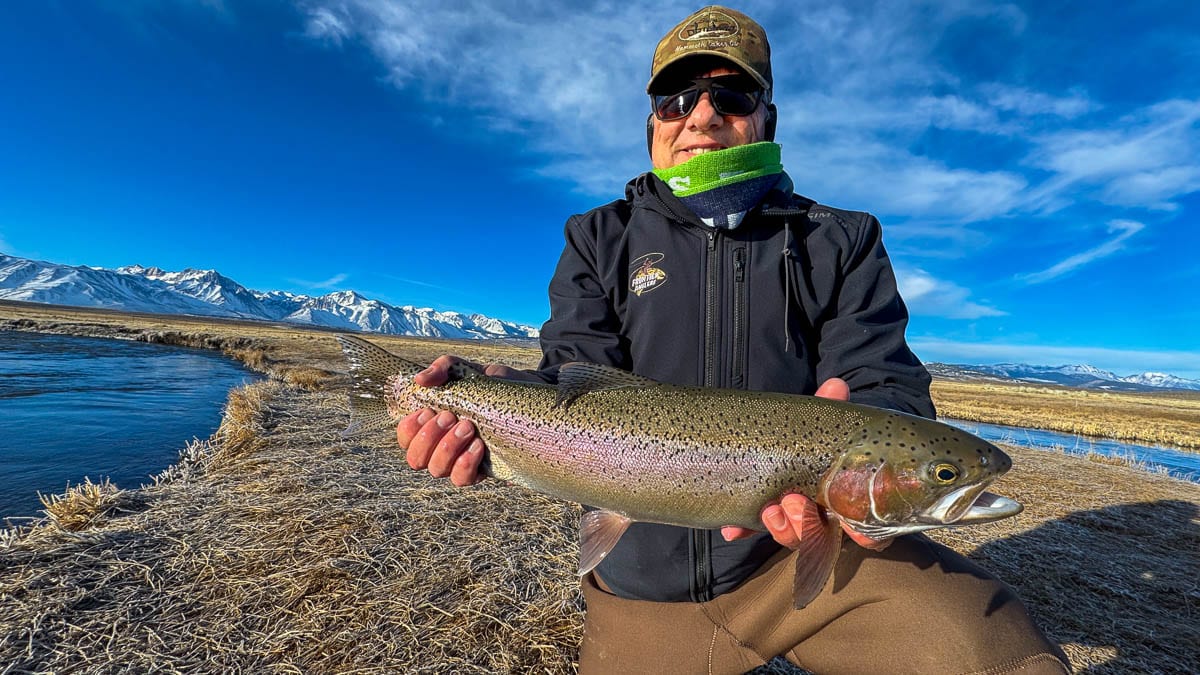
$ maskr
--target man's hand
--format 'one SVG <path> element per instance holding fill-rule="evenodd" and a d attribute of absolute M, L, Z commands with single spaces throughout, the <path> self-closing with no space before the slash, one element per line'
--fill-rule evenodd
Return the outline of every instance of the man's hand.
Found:
<path fill-rule="evenodd" d="M 453 413 L 426 408 L 409 414 L 397 424 L 397 439 L 400 447 L 406 450 L 408 465 L 417 470 L 428 470 L 432 476 L 440 478 L 449 477 L 452 484 L 461 487 L 475 484 L 484 478 L 478 470 L 486 448 L 471 421 L 458 419 Z M 534 375 L 497 364 L 492 364 L 484 368 L 458 357 L 445 355 L 438 358 L 425 370 L 415 376 L 414 381 L 419 385 L 427 387 L 441 386 L 448 381 L 451 367 L 457 363 L 463 363 L 483 371 L 488 376 L 510 379 L 542 381 Z"/>
<path fill-rule="evenodd" d="M 779 501 L 769 502 L 763 509 L 760 516 L 765 530 L 769 532 L 778 543 L 790 549 L 798 548 L 805 523 L 811 525 L 814 519 L 819 517 L 817 504 L 810 499 L 800 494 L 787 494 Z M 849 388 L 845 381 L 839 378 L 831 378 L 823 383 L 815 393 L 816 396 L 838 400 L 847 401 L 849 397 Z M 874 550 L 884 550 L 892 541 L 872 539 L 853 530 L 843 523 L 843 528 L 847 535 L 860 546 Z M 755 530 L 732 526 L 722 527 L 722 535 L 728 542 L 754 535 Z"/>

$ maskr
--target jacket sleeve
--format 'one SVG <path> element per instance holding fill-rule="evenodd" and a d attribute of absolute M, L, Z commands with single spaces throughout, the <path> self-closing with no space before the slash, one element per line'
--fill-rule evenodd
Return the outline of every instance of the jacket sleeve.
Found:
<path fill-rule="evenodd" d="M 602 281 L 604 273 L 597 267 L 597 235 L 589 226 L 591 220 L 572 215 L 565 227 L 565 247 L 549 285 L 550 317 L 541 329 L 540 338 L 543 357 L 537 374 L 550 383 L 556 382 L 558 368 L 564 363 L 575 361 L 589 362 L 629 369 L 630 365 L 628 342 L 621 334 L 620 320 L 613 308 L 611 297 Z"/>
<path fill-rule="evenodd" d="M 842 275 L 835 302 L 837 308 L 821 328 L 819 342 L 818 383 L 835 376 L 848 382 L 852 402 L 897 410 L 933 418 L 935 411 L 929 392 L 930 376 L 925 368 L 909 348 L 905 340 L 908 312 L 899 294 L 893 270 L 882 242 L 881 225 L 874 216 L 864 213 L 858 239 L 852 243 L 842 264 Z"/>

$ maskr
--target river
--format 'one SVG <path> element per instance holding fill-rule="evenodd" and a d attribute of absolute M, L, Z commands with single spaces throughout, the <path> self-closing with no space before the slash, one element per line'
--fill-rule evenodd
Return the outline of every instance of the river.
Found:
<path fill-rule="evenodd" d="M 1086 454 L 1090 452 L 1102 455 L 1131 459 L 1145 464 L 1148 469 L 1165 471 L 1172 476 L 1200 483 L 1200 452 L 1191 452 L 1180 449 L 1136 444 L 1110 439 L 1095 438 L 1051 431 L 941 418 L 943 422 L 958 427 L 992 442 L 999 442 L 1024 447 L 1047 449 L 1059 449 L 1072 454 Z"/>
<path fill-rule="evenodd" d="M 223 355 L 212 351 L 118 340 L 0 331 L 0 527 L 4 517 L 41 516 L 37 492 L 57 494 L 88 477 L 95 483 L 107 477 L 121 488 L 136 488 L 173 463 L 190 438 L 206 438 L 216 430 L 228 391 L 260 377 Z"/>

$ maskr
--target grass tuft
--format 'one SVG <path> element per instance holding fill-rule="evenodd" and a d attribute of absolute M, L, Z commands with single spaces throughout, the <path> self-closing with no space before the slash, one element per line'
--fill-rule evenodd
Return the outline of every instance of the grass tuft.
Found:
<path fill-rule="evenodd" d="M 267 412 L 268 392 L 277 386 L 268 380 L 238 388 L 231 391 L 226 402 L 221 423 L 214 435 L 217 449 L 210 462 L 218 465 L 252 453 L 261 448 L 264 442 L 264 422 Z"/>
<path fill-rule="evenodd" d="M 86 477 L 83 483 L 67 489 L 63 495 L 39 495 L 45 514 L 52 525 L 66 531 L 79 532 L 96 526 L 103 523 L 105 518 L 114 505 L 114 498 L 122 492 L 106 478 L 101 483 L 94 483 Z"/>
<path fill-rule="evenodd" d="M 288 385 L 299 387 L 308 391 L 317 391 L 325 388 L 338 379 L 336 374 L 324 369 L 305 367 L 291 367 L 281 370 L 281 379 Z"/>

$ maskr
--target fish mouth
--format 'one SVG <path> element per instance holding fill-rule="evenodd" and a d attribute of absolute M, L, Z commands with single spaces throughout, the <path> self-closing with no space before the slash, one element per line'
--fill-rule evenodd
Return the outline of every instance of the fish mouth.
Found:
<path fill-rule="evenodd" d="M 987 483 L 962 487 L 944 496 L 922 515 L 921 522 L 945 526 L 974 524 L 991 522 L 1016 515 L 1023 510 L 1023 506 L 1014 500 L 985 491 Z"/>

